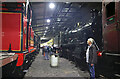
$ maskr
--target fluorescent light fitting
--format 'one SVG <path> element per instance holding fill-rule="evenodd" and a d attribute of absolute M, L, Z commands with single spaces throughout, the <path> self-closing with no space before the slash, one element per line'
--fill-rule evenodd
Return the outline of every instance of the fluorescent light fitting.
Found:
<path fill-rule="evenodd" d="M 45 28 L 48 29 L 48 27 Z"/>
<path fill-rule="evenodd" d="M 50 3 L 49 6 L 49 8 L 53 9 L 55 6 L 55 4 L 54 3 Z"/>
<path fill-rule="evenodd" d="M 77 30 L 73 30 L 72 33 L 77 32 Z"/>
<path fill-rule="evenodd" d="M 50 21 L 50 19 L 47 19 L 47 23 L 51 22 Z"/>

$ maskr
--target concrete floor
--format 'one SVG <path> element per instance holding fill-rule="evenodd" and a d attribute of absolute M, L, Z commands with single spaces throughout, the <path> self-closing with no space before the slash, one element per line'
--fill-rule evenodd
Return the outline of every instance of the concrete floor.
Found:
<path fill-rule="evenodd" d="M 41 53 L 41 51 L 37 56 L 35 60 L 32 64 L 30 68 L 29 66 L 29 69 L 27 73 L 25 74 L 25 78 L 30 77 L 80 77 L 84 79 L 84 78 L 88 78 L 89 77 L 89 73 L 85 71 L 80 70 L 79 68 L 75 67 L 75 65 L 71 63 L 71 62 L 66 59 L 62 58 L 59 58 L 59 62 L 58 67 L 54 68 L 50 67 L 50 60 L 44 60 L 44 58 Z"/>

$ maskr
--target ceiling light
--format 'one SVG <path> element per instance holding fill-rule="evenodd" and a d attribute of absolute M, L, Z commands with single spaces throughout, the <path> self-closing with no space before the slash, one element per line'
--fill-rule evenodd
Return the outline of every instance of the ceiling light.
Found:
<path fill-rule="evenodd" d="M 78 21 L 77 25 L 80 26 L 80 23 Z"/>
<path fill-rule="evenodd" d="M 45 32 L 44 35 L 45 37 Z"/>
<path fill-rule="evenodd" d="M 92 25 L 92 23 L 89 23 L 89 25 Z"/>
<path fill-rule="evenodd" d="M 51 22 L 50 21 L 50 19 L 47 19 L 47 23 Z"/>
<path fill-rule="evenodd" d="M 44 35 L 42 38 L 41 36 L 41 40 L 46 40 L 47 38 L 46 39 Z"/>
<path fill-rule="evenodd" d="M 46 30 L 45 33 L 47 32 Z"/>
<path fill-rule="evenodd" d="M 48 27 L 45 28 L 48 29 Z"/>
<path fill-rule="evenodd" d="M 57 21 L 61 21 L 61 19 L 59 18 L 57 18 Z"/>
<path fill-rule="evenodd" d="M 53 9 L 55 7 L 54 3 L 50 3 L 49 6 L 49 8 Z"/>
<path fill-rule="evenodd" d="M 69 4 L 71 2 L 66 2 L 64 3 Z"/>

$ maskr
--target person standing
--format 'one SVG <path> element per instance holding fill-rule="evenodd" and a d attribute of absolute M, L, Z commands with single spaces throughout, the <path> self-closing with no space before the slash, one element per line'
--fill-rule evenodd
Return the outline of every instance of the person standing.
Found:
<path fill-rule="evenodd" d="M 44 52 L 45 47 L 44 49 L 45 45 L 44 47 L 43 45 L 42 53 L 43 57 L 44 55 L 45 50 Z"/>
<path fill-rule="evenodd" d="M 44 47 L 45 55 L 45 60 L 49 60 L 48 55 L 48 46 L 46 46 Z"/>
<path fill-rule="evenodd" d="M 51 56 L 53 54 L 52 49 L 53 51 L 53 47 L 51 46 L 49 47 L 50 55 Z"/>
<path fill-rule="evenodd" d="M 97 62 L 97 57 L 96 48 L 93 42 L 94 42 L 94 39 L 90 38 L 87 40 L 88 47 L 86 53 L 86 62 L 88 63 L 90 75 L 90 79 L 95 79 L 95 65 Z"/>

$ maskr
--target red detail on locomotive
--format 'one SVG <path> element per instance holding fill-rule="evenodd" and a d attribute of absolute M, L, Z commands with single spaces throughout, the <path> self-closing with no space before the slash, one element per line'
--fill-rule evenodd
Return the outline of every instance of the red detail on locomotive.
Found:
<path fill-rule="evenodd" d="M 20 66 L 23 65 L 24 58 L 24 54 L 22 53 L 15 53 L 18 54 L 18 58 L 16 66 Z"/>
<path fill-rule="evenodd" d="M 97 54 L 98 56 L 102 56 L 102 52 L 100 51 L 98 51 Z"/>
<path fill-rule="evenodd" d="M 5 4 L 0 4 L 0 6 L 5 6 Z"/>
<path fill-rule="evenodd" d="M 22 5 L 17 5 L 17 7 L 22 7 Z"/>
<path fill-rule="evenodd" d="M 9 10 L 6 8 L 1 8 L 1 10 Z"/>
<path fill-rule="evenodd" d="M 15 11 L 21 11 L 21 9 L 17 9 L 19 8 L 15 9 Z"/>

